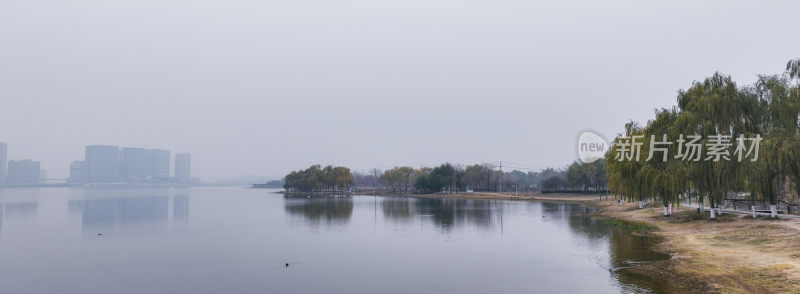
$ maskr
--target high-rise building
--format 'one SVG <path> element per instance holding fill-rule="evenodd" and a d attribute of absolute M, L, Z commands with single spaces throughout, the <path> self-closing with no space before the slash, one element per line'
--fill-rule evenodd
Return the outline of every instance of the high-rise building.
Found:
<path fill-rule="evenodd" d="M 176 153 L 175 158 L 175 176 L 178 182 L 188 182 L 191 176 L 191 165 L 190 163 L 191 159 L 191 155 L 187 153 Z"/>
<path fill-rule="evenodd" d="M 92 145 L 90 146 L 86 146 L 86 152 L 85 157 L 87 173 L 87 182 L 96 183 L 110 183 L 118 181 L 119 177 L 120 159 L 119 161 L 120 154 L 118 146 L 100 145 Z"/>
<path fill-rule="evenodd" d="M 0 142 L 0 185 L 4 184 L 6 179 L 7 173 L 6 165 L 7 163 L 7 144 L 2 142 Z"/>
<path fill-rule="evenodd" d="M 122 159 L 120 167 L 120 176 L 124 179 L 138 178 L 148 176 L 145 174 L 146 166 L 146 161 L 148 150 L 143 148 L 123 148 L 121 152 L 122 152 Z"/>
<path fill-rule="evenodd" d="M 87 167 L 85 161 L 73 161 L 70 165 L 70 173 L 69 177 L 68 182 L 72 184 L 81 184 L 86 183 L 87 177 Z"/>
<path fill-rule="evenodd" d="M 147 150 L 145 155 L 144 166 L 144 172 L 145 176 L 150 176 L 154 178 L 168 178 L 170 175 L 170 151 L 166 150 L 156 149 Z"/>
<path fill-rule="evenodd" d="M 26 159 L 18 161 L 12 160 L 8 162 L 8 174 L 6 178 L 7 184 L 11 185 L 18 184 L 39 184 L 40 178 L 40 163 Z"/>

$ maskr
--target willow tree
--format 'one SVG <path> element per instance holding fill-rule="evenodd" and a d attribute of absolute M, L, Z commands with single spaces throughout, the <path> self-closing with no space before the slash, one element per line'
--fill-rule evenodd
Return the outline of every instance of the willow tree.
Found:
<path fill-rule="evenodd" d="M 631 121 L 625 125 L 625 133 L 617 136 L 606 154 L 605 162 L 608 170 L 609 187 L 616 193 L 618 193 L 627 201 L 638 201 L 639 208 L 643 207 L 644 198 L 652 196 L 648 192 L 650 179 L 648 175 L 647 171 L 642 171 L 644 158 L 641 158 L 641 150 L 636 154 L 637 151 L 635 146 L 627 146 L 619 143 L 624 141 L 630 143 L 636 142 L 631 138 L 644 137 L 642 128 L 635 122 Z M 631 155 L 626 158 L 626 154 Z"/>
<path fill-rule="evenodd" d="M 353 185 L 353 177 L 349 168 L 343 167 L 339 167 L 327 166 L 323 168 L 319 165 L 313 165 L 306 169 L 297 171 L 293 171 L 284 177 L 284 188 L 288 191 L 300 191 L 304 192 L 325 191 L 333 191 L 346 190 L 349 186 Z"/>
<path fill-rule="evenodd" d="M 391 186 L 394 193 L 401 192 L 408 192 L 408 189 L 412 183 L 412 179 L 414 174 L 414 169 L 411 167 L 404 166 L 406 167 L 395 167 L 391 169 L 384 171 L 381 176 L 381 180 Z"/>
<path fill-rule="evenodd" d="M 679 204 L 679 194 L 687 189 L 688 185 L 686 169 L 684 164 L 678 159 L 671 155 L 677 153 L 677 146 L 673 143 L 678 137 L 678 130 L 674 125 L 679 115 L 676 108 L 656 110 L 656 119 L 649 121 L 643 132 L 646 140 L 645 147 L 647 156 L 643 170 L 649 178 L 650 193 L 659 200 L 664 207 L 664 215 L 669 217 L 668 204 Z"/>
<path fill-rule="evenodd" d="M 727 195 L 731 192 L 750 191 L 754 212 L 756 196 L 768 200 L 772 216 L 777 217 L 776 200 L 786 197 L 787 186 L 800 196 L 800 58 L 787 62 L 786 71 L 780 75 L 761 76 L 753 87 L 738 87 L 729 76 L 717 73 L 699 82 L 694 82 L 690 88 L 678 92 L 677 109 L 656 111 L 656 116 L 643 130 L 634 121 L 625 124 L 625 134 L 618 136 L 606 155 L 610 188 L 629 200 L 643 200 L 647 197 L 659 198 L 664 206 L 676 201 L 679 193 L 694 189 L 697 194 L 701 212 L 705 210 L 706 199 L 711 204 L 711 219 L 715 217 Z M 618 160 L 625 146 L 617 141 L 641 135 L 642 149 L 650 155 L 651 151 L 668 152 L 671 156 L 661 155 L 661 159 L 649 158 L 643 162 L 636 160 Z M 657 148 L 657 142 L 673 142 Z"/>
<path fill-rule="evenodd" d="M 788 82 L 789 90 L 789 100 L 794 102 L 796 107 L 800 102 L 800 59 L 796 59 L 788 61 L 786 68 L 785 75 L 788 76 L 789 84 Z M 796 195 L 800 196 L 800 161 L 796 158 L 787 158 L 786 162 L 791 163 L 789 168 L 790 176 L 792 180 Z M 794 135 L 792 143 L 793 149 L 790 154 L 796 156 L 800 155 L 800 136 Z M 794 128 L 800 128 L 800 122 L 796 122 Z"/>
<path fill-rule="evenodd" d="M 765 134 L 759 153 L 759 168 L 762 173 L 757 179 L 759 191 L 764 198 L 770 202 L 771 217 L 777 217 L 777 200 L 784 197 L 787 180 L 792 180 L 796 188 L 800 175 L 796 174 L 800 169 L 798 156 L 800 149 L 800 143 L 798 137 L 798 114 L 800 114 L 800 94 L 798 94 L 797 85 L 793 80 L 799 78 L 794 67 L 796 60 L 787 64 L 787 72 L 782 75 L 760 76 L 755 86 L 755 90 L 759 100 L 767 104 L 763 130 Z"/>
<path fill-rule="evenodd" d="M 697 193 L 702 212 L 706 196 L 711 206 L 711 219 L 715 219 L 716 215 L 714 209 L 720 205 L 727 194 L 739 179 L 735 177 L 737 165 L 731 161 L 732 151 L 732 138 L 736 137 L 737 126 L 741 121 L 742 108 L 739 100 L 740 96 L 738 88 L 729 76 L 717 73 L 701 82 L 695 82 L 689 89 L 679 91 L 678 97 L 679 117 L 676 121 L 675 128 L 686 136 L 684 150 L 679 150 L 681 158 L 685 163 L 688 177 Z M 691 146 L 719 146 L 712 154 L 710 149 L 700 148 L 697 153 L 687 156 L 686 152 L 690 152 L 690 136 L 696 145 Z M 705 155 L 702 151 L 709 151 Z"/>

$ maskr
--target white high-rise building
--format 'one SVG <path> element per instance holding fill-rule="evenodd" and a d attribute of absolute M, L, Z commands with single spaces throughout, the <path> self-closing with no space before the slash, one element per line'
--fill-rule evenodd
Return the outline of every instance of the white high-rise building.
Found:
<path fill-rule="evenodd" d="M 7 184 L 12 185 L 19 185 L 23 184 L 26 185 L 39 184 L 41 175 L 40 162 L 25 159 L 23 160 L 13 160 L 9 161 L 8 166 Z"/>
<path fill-rule="evenodd" d="M 145 155 L 145 160 L 144 171 L 146 176 L 151 176 L 154 178 L 168 178 L 170 175 L 170 151 L 166 150 L 156 149 L 152 149 L 147 151 Z"/>
<path fill-rule="evenodd" d="M 146 166 L 148 155 L 147 157 L 148 150 L 143 148 L 121 148 L 122 155 L 121 158 L 120 175 L 123 179 L 138 178 L 146 176 Z"/>
<path fill-rule="evenodd" d="M 86 163 L 87 181 L 91 183 L 112 183 L 117 181 L 119 177 L 119 149 L 117 146 L 101 145 L 91 145 L 86 147 L 85 161 Z"/>
<path fill-rule="evenodd" d="M 187 153 L 176 153 L 175 158 L 175 176 L 178 182 L 188 182 L 191 176 L 191 155 Z"/>
<path fill-rule="evenodd" d="M 6 179 L 7 173 L 7 145 L 6 143 L 0 142 L 0 185 L 4 184 Z"/>

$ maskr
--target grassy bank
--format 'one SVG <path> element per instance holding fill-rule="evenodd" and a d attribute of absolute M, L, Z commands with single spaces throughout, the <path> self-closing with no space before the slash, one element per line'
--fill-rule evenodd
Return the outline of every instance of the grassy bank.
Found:
<path fill-rule="evenodd" d="M 657 249 L 670 255 L 671 259 L 629 269 L 633 274 L 644 275 L 669 281 L 670 292 L 679 293 L 800 293 L 800 221 L 794 219 L 772 220 L 761 218 L 753 219 L 743 215 L 726 213 L 718 217 L 718 221 L 708 221 L 708 214 L 698 214 L 695 209 L 679 208 L 673 217 L 663 217 L 663 207 L 655 207 L 639 209 L 633 203 L 620 206 L 614 200 L 593 200 L 592 205 L 600 210 L 599 214 L 608 218 L 609 222 L 623 222 L 625 226 L 662 237 L 663 241 Z"/>

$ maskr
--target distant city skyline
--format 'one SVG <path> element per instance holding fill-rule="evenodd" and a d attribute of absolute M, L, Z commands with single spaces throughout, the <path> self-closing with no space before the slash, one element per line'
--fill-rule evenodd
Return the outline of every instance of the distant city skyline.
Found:
<path fill-rule="evenodd" d="M 42 173 L 40 162 L 27 159 L 20 160 L 8 160 L 8 168 L 5 185 L 35 185 L 40 183 L 40 177 Z"/>
<path fill-rule="evenodd" d="M 130 147 L 119 148 L 113 145 L 85 145 L 84 159 L 80 160 L 73 160 L 66 167 L 66 178 L 49 178 L 47 169 L 38 161 L 24 158 L 20 159 L 8 158 L 9 143 L 0 142 L 0 185 L 7 184 L 12 185 L 27 184 L 44 184 L 46 180 L 54 184 L 63 182 L 73 184 L 96 183 L 134 182 L 149 179 L 168 179 L 173 178 L 182 183 L 197 183 L 197 179 L 191 178 L 190 153 L 178 153 L 174 162 L 175 166 L 175 174 L 171 173 L 172 160 L 170 151 L 162 149 L 150 149 Z"/>
<path fill-rule="evenodd" d="M 133 147 L 120 147 L 112 145 L 87 145 L 85 149 L 85 156 L 83 161 L 73 161 L 70 165 L 69 182 L 74 184 L 85 183 L 164 183 L 177 182 L 190 183 L 190 168 L 188 160 L 189 154 L 185 153 L 180 153 L 175 162 L 176 168 L 175 174 L 171 175 L 171 151 L 162 149 L 148 149 Z M 179 172 L 177 167 L 183 168 Z"/>

